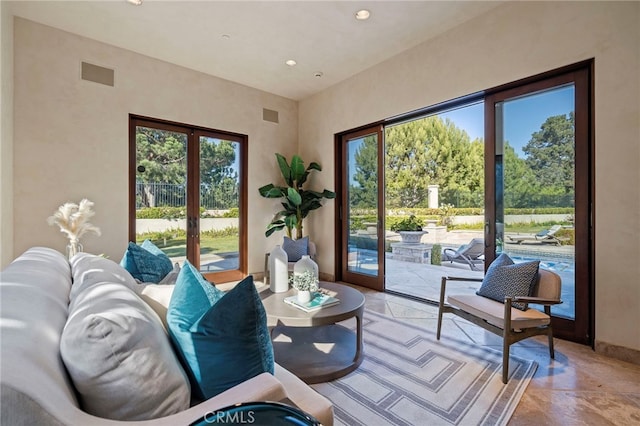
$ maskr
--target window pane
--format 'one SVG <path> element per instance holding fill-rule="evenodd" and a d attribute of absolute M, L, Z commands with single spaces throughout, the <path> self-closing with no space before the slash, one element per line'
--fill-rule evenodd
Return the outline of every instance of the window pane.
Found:
<path fill-rule="evenodd" d="M 502 137 L 496 145 L 502 164 L 497 180 L 504 195 L 502 218 L 498 222 L 503 226 L 503 233 L 498 233 L 497 252 L 504 251 L 517 262 L 540 260 L 540 267 L 558 273 L 562 280 L 562 304 L 552 307 L 552 313 L 557 316 L 575 319 L 575 235 L 573 219 L 575 215 L 575 90 L 572 84 L 508 100 L 499 104 L 496 116 Z"/>
<path fill-rule="evenodd" d="M 429 116 L 385 127 L 385 183 L 387 246 L 385 289 L 427 299 L 438 300 L 442 275 L 449 275 L 476 278 L 484 276 L 484 105 L 482 101 L 452 109 L 440 111 Z M 407 240 L 401 224 L 412 215 L 416 216 L 425 233 L 414 242 Z M 449 282 L 448 289 L 457 294 L 474 294 L 478 286 L 469 282 Z"/>
<path fill-rule="evenodd" d="M 186 257 L 186 213 L 187 193 L 186 189 L 187 175 L 187 134 L 146 127 L 136 126 L 136 243 L 149 239 L 171 258 L 172 262 L 182 263 Z"/>
<path fill-rule="evenodd" d="M 347 223 L 349 223 L 348 252 L 348 270 L 356 273 L 374 276 L 378 275 L 379 268 L 378 261 L 378 229 L 377 225 L 378 207 L 378 155 L 377 138 L 375 134 L 353 139 L 348 141 L 347 150 L 347 161 L 348 201 Z"/>
<path fill-rule="evenodd" d="M 201 272 L 215 272 L 239 269 L 239 209 L 240 205 L 239 182 L 240 143 L 202 136 L 200 140 L 200 268 Z"/>

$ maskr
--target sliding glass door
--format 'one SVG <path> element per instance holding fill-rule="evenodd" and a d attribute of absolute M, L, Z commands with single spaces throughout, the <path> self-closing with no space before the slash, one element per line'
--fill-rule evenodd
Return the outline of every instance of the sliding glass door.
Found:
<path fill-rule="evenodd" d="M 556 333 L 569 339 L 587 343 L 589 339 L 590 227 L 590 165 L 589 156 L 588 71 L 581 70 L 495 93 L 486 100 L 488 131 L 487 193 L 492 195 L 487 199 L 488 233 L 487 259 L 504 252 L 517 261 L 540 260 L 540 266 L 558 273 L 562 279 L 562 304 L 552 308 Z"/>
<path fill-rule="evenodd" d="M 381 126 L 376 126 L 342 136 L 340 143 L 341 148 L 340 155 L 343 166 L 339 177 L 342 189 L 342 196 L 339 209 L 340 226 L 339 235 L 341 235 L 339 251 L 342 255 L 339 259 L 341 280 L 383 291 L 384 265 L 384 212 L 380 189 L 382 185 L 381 166 L 382 158 L 381 154 L 382 134 Z"/>
<path fill-rule="evenodd" d="M 439 295 L 440 279 L 444 275 L 481 278 L 489 264 L 504 251 L 517 262 L 537 259 L 542 267 L 557 272 L 562 278 L 562 304 L 552 307 L 554 330 L 558 336 L 583 343 L 591 343 L 593 324 L 593 155 L 591 121 L 592 62 L 585 62 L 509 84 L 391 119 L 381 124 L 338 135 L 337 140 L 341 200 L 338 208 L 337 279 L 436 303 Z M 403 223 L 413 215 L 423 228 L 418 240 L 404 241 Z M 465 283 L 454 288 L 457 293 L 474 294 L 478 287 Z"/>

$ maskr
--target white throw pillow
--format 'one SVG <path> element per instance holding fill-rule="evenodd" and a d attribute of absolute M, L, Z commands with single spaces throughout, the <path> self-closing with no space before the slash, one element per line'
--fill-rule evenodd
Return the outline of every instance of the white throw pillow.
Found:
<path fill-rule="evenodd" d="M 99 417 L 121 420 L 141 420 L 157 418 L 173 414 L 189 408 L 190 400 L 190 386 L 186 375 L 174 353 L 158 316 L 136 293 L 121 283 L 101 283 L 83 288 L 76 296 L 61 338 L 61 355 L 78 393 L 84 410 Z"/>
<path fill-rule="evenodd" d="M 141 285 L 140 297 L 152 308 L 161 320 L 164 327 L 165 327 L 165 331 L 168 329 L 166 319 L 167 311 L 175 285 L 171 284 L 166 285 L 152 284 L 148 284 L 146 285 Z"/>

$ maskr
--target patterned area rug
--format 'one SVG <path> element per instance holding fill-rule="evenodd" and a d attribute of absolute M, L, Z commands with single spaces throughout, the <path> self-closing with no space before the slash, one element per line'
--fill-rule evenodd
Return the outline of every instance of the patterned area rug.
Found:
<path fill-rule="evenodd" d="M 505 386 L 501 381 L 502 367 L 502 356 L 500 352 L 477 345 L 472 345 L 443 335 L 440 341 L 435 340 L 435 333 L 371 311 L 366 311 L 364 317 L 364 342 L 365 358 L 358 369 L 346 376 L 331 382 L 311 385 L 334 403 L 335 425 L 431 425 L 506 425 L 537 367 L 537 363 L 512 356 L 510 360 L 510 380 Z"/>

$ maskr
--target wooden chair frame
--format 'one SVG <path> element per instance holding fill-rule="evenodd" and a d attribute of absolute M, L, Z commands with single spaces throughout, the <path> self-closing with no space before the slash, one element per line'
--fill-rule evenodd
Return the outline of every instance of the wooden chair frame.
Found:
<path fill-rule="evenodd" d="M 482 282 L 482 278 L 472 278 L 450 277 L 442 276 L 438 315 L 437 332 L 437 340 L 440 340 L 442 320 L 444 313 L 452 313 L 473 323 L 503 338 L 503 362 L 502 381 L 506 384 L 508 380 L 509 354 L 511 345 L 524 339 L 538 335 L 547 335 L 548 339 L 550 358 L 554 358 L 553 332 L 551 322 L 547 325 L 522 329 L 515 329 L 511 326 L 512 308 L 512 302 L 531 303 L 544 305 L 544 312 L 547 316 L 551 317 L 550 306 L 562 303 L 560 299 L 551 299 L 536 297 L 506 297 L 504 303 L 504 312 L 503 316 L 504 324 L 504 329 L 488 322 L 484 319 L 461 309 L 444 303 L 445 299 L 446 285 L 447 281 L 459 281 Z"/>

